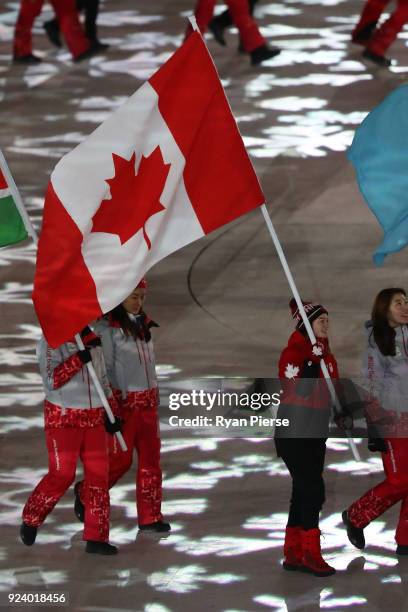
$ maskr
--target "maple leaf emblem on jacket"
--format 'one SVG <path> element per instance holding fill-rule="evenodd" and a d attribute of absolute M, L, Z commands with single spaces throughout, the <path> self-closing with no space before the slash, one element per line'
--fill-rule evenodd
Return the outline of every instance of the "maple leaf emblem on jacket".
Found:
<path fill-rule="evenodd" d="M 134 152 L 129 160 L 113 153 L 112 155 L 115 172 L 114 177 L 106 180 L 110 189 L 111 199 L 102 201 L 99 208 L 92 219 L 93 223 L 92 232 L 102 232 L 118 235 L 122 245 L 125 243 L 142 229 L 144 239 L 149 250 L 151 246 L 151 242 L 146 232 L 145 226 L 148 220 L 154 215 L 166 209 L 159 200 L 163 191 L 170 168 L 170 164 L 165 164 L 159 146 L 147 157 L 142 156 L 137 173 L 135 171 L 136 154 Z"/>
<path fill-rule="evenodd" d="M 289 379 L 295 379 L 299 372 L 299 367 L 294 365 L 290 363 L 288 363 L 285 370 L 285 377 Z"/>
<path fill-rule="evenodd" d="M 322 347 L 318 344 L 315 344 L 313 347 L 312 351 L 315 356 L 322 356 L 323 352 L 323 351 Z"/>

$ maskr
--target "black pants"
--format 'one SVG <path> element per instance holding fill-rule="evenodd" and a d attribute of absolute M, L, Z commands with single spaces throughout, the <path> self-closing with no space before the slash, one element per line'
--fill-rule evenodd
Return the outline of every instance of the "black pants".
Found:
<path fill-rule="evenodd" d="M 85 33 L 88 39 L 92 40 L 96 40 L 97 36 L 97 28 L 96 23 L 98 14 L 99 6 L 99 0 L 77 0 L 76 4 L 78 11 L 85 11 Z"/>
<path fill-rule="evenodd" d="M 217 15 L 214 19 L 218 21 L 220 27 L 225 28 L 230 27 L 233 25 L 233 21 L 231 16 L 229 10 L 227 9 L 219 15 Z M 251 16 L 252 15 L 254 10 L 254 7 L 258 0 L 248 0 L 249 7 L 250 11 Z"/>
<path fill-rule="evenodd" d="M 325 500 L 325 489 L 323 474 L 326 446 L 326 439 L 312 438 L 275 438 L 275 444 L 277 453 L 283 460 L 289 471 L 292 478 L 292 492 L 287 525 L 291 527 L 301 527 L 305 529 L 317 528 L 319 523 L 319 514 Z"/>

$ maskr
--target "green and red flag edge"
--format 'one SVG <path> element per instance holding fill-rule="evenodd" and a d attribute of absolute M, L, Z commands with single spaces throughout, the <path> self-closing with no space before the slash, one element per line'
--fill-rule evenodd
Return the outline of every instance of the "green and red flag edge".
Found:
<path fill-rule="evenodd" d="M 23 220 L 5 177 L 0 167 L 0 248 L 18 243 L 29 237 Z"/>

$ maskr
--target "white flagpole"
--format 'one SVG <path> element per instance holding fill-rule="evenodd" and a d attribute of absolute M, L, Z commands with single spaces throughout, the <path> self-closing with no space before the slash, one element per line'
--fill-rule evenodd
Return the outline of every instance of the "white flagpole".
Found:
<path fill-rule="evenodd" d="M 197 20 L 196 22 L 196 17 L 193 15 L 189 17 L 189 20 L 194 31 L 200 31 L 198 27 Z"/>
<path fill-rule="evenodd" d="M 22 218 L 27 231 L 31 237 L 36 246 L 38 245 L 38 236 L 25 209 L 23 202 L 15 182 L 6 161 L 4 156 L 0 148 L 0 167 L 5 177 L 19 212 Z M 92 361 L 89 361 L 86 365 L 101 401 L 111 423 L 115 423 L 115 419 L 105 394 L 93 366 Z M 123 437 L 120 431 L 115 432 L 122 450 L 126 451 L 127 447 Z M 78 333 L 75 337 L 79 350 L 84 350 L 84 346 L 81 338 Z"/>
<path fill-rule="evenodd" d="M 312 345 L 316 344 L 316 338 L 305 311 L 298 291 L 280 242 L 265 204 L 264 203 L 261 207 L 263 216 L 282 265 L 284 271 L 297 305 L 308 335 Z M 320 365 L 330 393 L 335 408 L 335 412 L 341 413 L 342 409 L 335 391 L 334 386 L 326 365 L 323 359 L 320 360 Z M 354 457 L 356 461 L 361 461 L 360 455 L 353 439 L 347 431 L 346 433 Z"/>
<path fill-rule="evenodd" d="M 115 418 L 113 414 L 103 389 L 93 366 L 92 361 L 89 361 L 86 365 L 95 387 L 103 404 L 105 410 L 111 423 L 115 423 Z M 127 451 L 127 446 L 121 432 L 117 431 L 115 433 L 121 447 L 123 451 Z M 75 337 L 79 350 L 84 350 L 85 348 L 81 337 L 79 333 L 75 335 Z"/>
<path fill-rule="evenodd" d="M 316 338 L 305 312 L 303 305 L 284 253 L 265 204 L 262 204 L 261 208 L 265 221 L 273 241 L 283 268 L 296 302 L 310 340 L 312 345 L 316 344 Z M 342 409 L 335 391 L 331 378 L 324 360 L 322 358 L 320 365 L 330 393 L 336 412 L 340 413 Z M 354 457 L 356 461 L 361 461 L 358 451 L 354 441 L 347 431 L 346 433 Z M 188 17 L 193 30 L 200 32 L 195 16 Z"/>
<path fill-rule="evenodd" d="M 0 148 L 0 167 L 6 179 L 8 186 L 13 197 L 14 201 L 23 221 L 25 227 L 28 233 L 31 237 L 33 241 L 37 246 L 38 242 L 38 236 L 33 226 L 24 206 L 23 202 L 16 184 L 7 164 L 7 163 L 5 158 Z"/>

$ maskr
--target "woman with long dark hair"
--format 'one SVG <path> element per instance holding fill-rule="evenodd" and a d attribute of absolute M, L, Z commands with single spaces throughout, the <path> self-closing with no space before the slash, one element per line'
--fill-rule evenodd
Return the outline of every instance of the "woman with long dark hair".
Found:
<path fill-rule="evenodd" d="M 397 555 L 408 555 L 408 420 L 407 416 L 408 390 L 408 302 L 405 290 L 400 288 L 389 288 L 381 291 L 375 299 L 372 311 L 372 319 L 365 324 L 368 336 L 363 366 L 364 375 L 368 382 L 368 402 L 366 411 L 369 428 L 376 428 L 376 435 L 369 439 L 369 450 L 381 452 L 385 475 L 385 480 L 368 491 L 343 512 L 342 518 L 346 526 L 349 539 L 353 545 L 360 549 L 365 548 L 364 528 L 398 501 L 402 502 L 398 526 L 396 531 Z"/>
<path fill-rule="evenodd" d="M 122 433 L 127 446 L 127 452 L 121 449 L 115 436 L 110 438 L 109 461 L 109 489 L 131 468 L 135 449 L 138 459 L 136 478 L 136 503 L 139 530 L 144 531 L 166 532 L 170 530 L 170 525 L 162 520 L 161 508 L 162 494 L 162 474 L 160 466 L 160 449 L 161 445 L 158 418 L 159 396 L 151 328 L 159 326 L 147 316 L 143 309 L 147 288 L 147 281 L 143 279 L 126 299 L 98 322 L 96 329 L 102 340 L 108 378 L 120 409 L 116 414 L 122 421 Z M 82 521 L 84 510 L 82 496 L 83 483 L 77 483 L 75 487 L 76 496 L 75 507 L 76 516 Z"/>
<path fill-rule="evenodd" d="M 328 312 L 322 305 L 309 302 L 303 303 L 306 314 L 317 340 L 314 346 L 309 339 L 296 303 L 293 298 L 290 303 L 293 318 L 296 322 L 296 330 L 291 334 L 286 348 L 282 351 L 279 362 L 279 374 L 283 391 L 278 416 L 290 420 L 290 428 L 279 428 L 275 433 L 275 444 L 278 456 L 282 458 L 292 478 L 292 492 L 285 536 L 283 569 L 306 572 L 321 577 L 332 575 L 336 571 L 322 558 L 320 544 L 319 515 L 325 500 L 325 487 L 323 476 L 327 435 L 331 404 L 329 392 L 319 363 L 324 359 L 332 379 L 338 379 L 337 363 L 330 349 L 328 337 L 329 323 Z"/>

